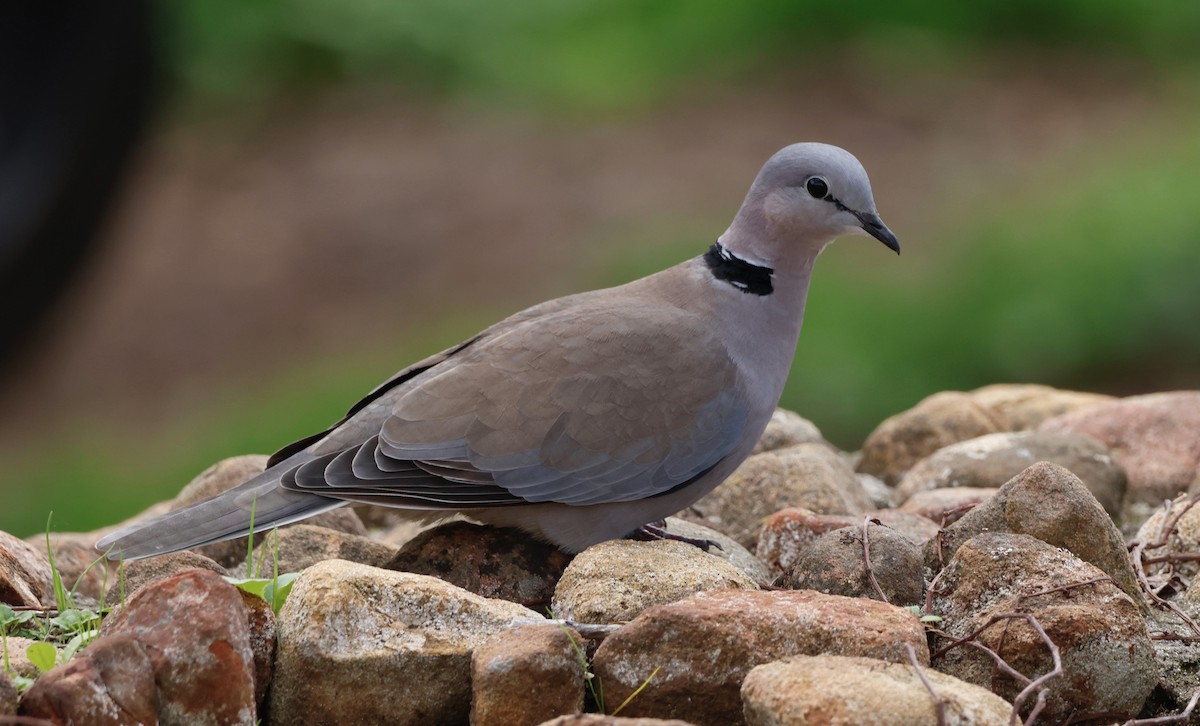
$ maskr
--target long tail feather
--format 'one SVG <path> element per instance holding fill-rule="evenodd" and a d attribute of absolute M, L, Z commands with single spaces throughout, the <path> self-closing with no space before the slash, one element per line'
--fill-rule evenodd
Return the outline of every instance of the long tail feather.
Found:
<path fill-rule="evenodd" d="M 285 490 L 277 484 L 281 473 L 291 468 L 289 460 L 211 499 L 199 502 L 150 521 L 132 525 L 103 538 L 94 546 L 111 560 L 134 560 L 205 545 L 246 535 L 251 532 L 251 518 L 255 532 L 298 521 L 346 504 L 346 501 L 299 492 Z"/>

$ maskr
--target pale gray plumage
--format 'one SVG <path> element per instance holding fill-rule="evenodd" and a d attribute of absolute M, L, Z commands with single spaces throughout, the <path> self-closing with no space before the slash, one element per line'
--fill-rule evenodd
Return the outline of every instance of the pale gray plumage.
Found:
<path fill-rule="evenodd" d="M 836 147 L 812 143 L 787 146 L 765 163 L 732 224 L 709 253 L 626 285 L 553 300 L 515 314 L 464 343 L 404 369 L 376 389 L 330 429 L 277 452 L 264 473 L 219 496 L 103 538 L 96 546 L 113 558 L 136 559 L 248 534 L 253 509 L 255 531 L 281 525 L 351 502 L 367 502 L 414 510 L 417 516 L 439 516 L 460 510 L 478 521 L 521 528 L 573 552 L 605 539 L 622 537 L 690 505 L 721 482 L 748 456 L 779 400 L 797 342 L 813 263 L 823 248 L 840 234 L 867 232 L 898 252 L 897 240 L 878 217 L 865 171 L 852 155 Z"/>

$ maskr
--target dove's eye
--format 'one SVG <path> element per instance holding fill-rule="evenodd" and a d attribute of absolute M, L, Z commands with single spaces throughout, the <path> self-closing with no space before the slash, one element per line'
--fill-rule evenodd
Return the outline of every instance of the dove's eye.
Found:
<path fill-rule="evenodd" d="M 826 180 L 818 176 L 812 176 L 805 182 L 805 187 L 809 194 L 815 198 L 823 199 L 829 195 L 829 189 Z"/>

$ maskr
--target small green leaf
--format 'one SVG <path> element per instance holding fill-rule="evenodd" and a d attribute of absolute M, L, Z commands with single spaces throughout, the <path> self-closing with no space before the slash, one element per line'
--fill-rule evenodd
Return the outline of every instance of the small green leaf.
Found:
<path fill-rule="evenodd" d="M 299 573 L 286 573 L 277 577 L 273 581 L 269 581 L 263 593 L 263 597 L 270 603 L 274 612 L 278 614 L 284 603 Z"/>
<path fill-rule="evenodd" d="M 264 592 L 266 588 L 271 582 L 269 579 L 245 578 L 239 578 L 225 577 L 224 579 L 231 584 L 248 593 L 266 599 Z"/>
<path fill-rule="evenodd" d="M 930 614 L 919 617 L 919 621 L 924 624 L 941 623 L 944 619 L 940 616 Z"/>
<path fill-rule="evenodd" d="M 66 631 L 73 632 L 90 627 L 100 619 L 99 613 L 77 609 L 70 609 L 62 612 L 57 616 L 50 619 L 50 623 Z"/>
<path fill-rule="evenodd" d="M 52 669 L 56 664 L 58 652 L 51 644 L 44 642 L 38 642 L 29 646 L 25 652 L 30 661 L 41 673 L 45 673 Z"/>
<path fill-rule="evenodd" d="M 24 693 L 26 691 L 34 684 L 35 680 L 15 673 L 10 673 L 9 678 L 20 693 Z"/>

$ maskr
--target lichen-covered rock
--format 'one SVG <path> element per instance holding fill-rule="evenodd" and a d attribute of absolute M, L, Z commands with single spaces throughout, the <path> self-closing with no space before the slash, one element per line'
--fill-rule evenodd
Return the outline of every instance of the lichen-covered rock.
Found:
<path fill-rule="evenodd" d="M 542 612 L 549 603 L 555 586 L 572 556 L 517 529 L 496 527 L 456 521 L 424 531 L 407 543 L 384 567 L 393 570 L 433 576 L 469 591 L 486 597 L 508 600 Z"/>
<path fill-rule="evenodd" d="M 250 641 L 248 618 L 240 591 L 214 572 L 200 569 L 190 569 L 146 585 L 130 596 L 124 608 L 106 619 L 100 640 L 124 634 L 132 635 L 142 646 L 151 663 L 156 687 L 155 701 L 160 722 L 199 724 L 254 724 L 256 720 L 254 653 Z"/>
<path fill-rule="evenodd" d="M 914 612 L 873 600 L 847 598 L 808 591 L 748 591 L 728 590 L 698 594 L 678 602 L 651 608 L 606 638 L 596 652 L 592 668 L 603 683 L 606 702 L 619 704 L 645 683 L 645 688 L 622 710 L 623 715 L 681 719 L 698 724 L 732 725 L 742 721 L 740 687 L 747 673 L 755 666 L 797 654 L 827 654 L 856 655 L 907 663 L 906 643 L 914 648 L 919 662 L 926 665 L 928 654 L 924 632 Z"/>
<path fill-rule="evenodd" d="M 934 394 L 921 401 L 913 408 L 886 419 L 870 434 L 864 443 L 858 470 L 878 477 L 894 487 L 914 464 L 941 448 L 957 442 L 1004 430 L 1002 421 L 987 408 L 979 404 L 969 393 L 948 391 Z"/>
<path fill-rule="evenodd" d="M 594 545 L 579 553 L 566 569 L 554 592 L 552 609 L 556 617 L 579 623 L 618 623 L 628 621 L 651 606 L 678 601 L 698 592 L 730 588 L 757 589 L 757 584 L 743 572 L 728 562 L 687 543 L 669 540 L 646 542 L 611 540 Z"/>
<path fill-rule="evenodd" d="M 54 600 L 52 575 L 49 562 L 44 552 L 10 534 L 0 531 L 0 603 L 17 606 L 36 606 L 53 604 Z"/>
<path fill-rule="evenodd" d="M 676 517 L 667 517 L 664 528 L 670 533 L 698 540 L 709 540 L 716 543 L 717 547 L 710 547 L 707 552 L 727 561 L 739 569 L 759 585 L 769 584 L 773 578 L 766 565 L 747 549 L 728 535 L 696 522 Z"/>
<path fill-rule="evenodd" d="M 1191 504 L 1196 495 L 1180 495 L 1157 509 L 1141 526 L 1134 537 L 1134 541 L 1147 545 L 1146 555 L 1150 557 L 1169 557 L 1173 555 L 1183 555 L 1179 559 L 1171 563 L 1172 567 L 1185 577 L 1193 578 L 1200 573 L 1200 562 L 1188 559 L 1193 554 L 1200 551 L 1200 504 Z M 1200 587 L 1189 587 L 1183 597 L 1195 599 L 1200 596 Z M 1147 574 L 1153 574 L 1166 567 L 1167 563 L 1146 565 Z M 1162 541 L 1162 546 L 1148 548 Z"/>
<path fill-rule="evenodd" d="M 586 644 L 576 631 L 554 623 L 521 626 L 497 633 L 473 651 L 471 724 L 535 724 L 562 715 L 579 713 L 583 710 L 586 671 L 582 653 Z"/>
<path fill-rule="evenodd" d="M 1127 517 L 1141 521 L 1153 508 L 1185 491 L 1200 478 L 1200 391 L 1181 391 L 1131 397 L 1089 407 L 1046 420 L 1038 430 L 1050 432 L 1076 432 L 1092 436 L 1108 447 L 1116 459 L 1125 469 L 1128 479 L 1125 501 Z"/>
<path fill-rule="evenodd" d="M 781 509 L 792 507 L 802 507 L 825 514 L 860 514 L 875 508 L 851 468 L 830 448 L 817 444 L 802 444 L 750 457 L 720 486 L 694 504 L 690 511 L 705 525 L 726 533 L 747 548 L 755 547 L 763 519 Z"/>
<path fill-rule="evenodd" d="M 1044 461 L 1060 465 L 1078 476 L 1110 515 L 1118 516 L 1126 486 L 1126 473 L 1099 441 L 1085 434 L 1024 431 L 991 434 L 944 447 L 913 466 L 897 486 L 896 495 L 901 502 L 920 491 L 951 487 L 995 488 L 1033 464 Z"/>
<path fill-rule="evenodd" d="M 862 526 L 850 526 L 823 534 L 801 552 L 783 579 L 782 586 L 793 589 L 810 589 L 830 594 L 861 598 L 883 599 L 871 580 L 867 570 L 864 543 L 864 530 Z M 924 594 L 923 563 L 920 549 L 914 542 L 885 526 L 870 523 L 865 530 L 870 553 L 871 572 L 887 601 L 895 604 L 908 605 L 921 603 Z"/>
<path fill-rule="evenodd" d="M 160 722 L 156 701 L 155 669 L 147 650 L 135 634 L 127 632 L 98 639 L 70 661 L 53 669 L 39 678 L 21 700 L 21 710 L 25 716 L 58 724 L 76 724 L 92 726 L 123 726 L 127 724 L 155 724 Z M 199 720 L 191 721 L 175 718 L 164 723 L 253 723 L 253 720 Z"/>
<path fill-rule="evenodd" d="M 1138 605 L 1112 582 L 1104 572 L 1069 553 L 1024 534 L 983 533 L 960 545 L 938 581 L 930 610 L 943 618 L 943 630 L 952 638 L 966 638 L 996 616 L 1022 612 L 1034 617 L 1060 652 L 1064 675 L 1047 682 L 1048 697 L 1040 718 L 1048 723 L 1062 722 L 1076 713 L 1104 713 L 1109 720 L 1136 716 L 1157 682 L 1156 655 Z M 1022 618 L 989 625 L 975 640 L 998 653 L 1014 669 L 1032 679 L 1053 670 L 1052 653 L 1033 628 Z M 990 689 L 1006 699 L 1014 699 L 1024 686 L 998 670 L 990 657 L 970 647 L 960 646 L 937 653 L 933 664 L 938 670 Z M 1022 704 L 1022 712 L 1027 714 L 1035 702 L 1031 697 Z"/>
<path fill-rule="evenodd" d="M 828 532 L 846 527 L 861 526 L 864 517 L 856 517 L 845 515 L 822 515 L 803 508 L 790 508 L 779 511 L 765 519 L 756 550 L 757 557 L 766 565 L 773 578 L 779 577 L 789 570 L 800 554 L 820 536 Z M 918 545 L 922 545 L 937 534 L 939 527 L 926 517 L 900 510 L 891 509 L 874 511 L 864 515 L 879 522 Z"/>
<path fill-rule="evenodd" d="M 1103 570 L 1127 594 L 1140 601 L 1141 593 L 1120 532 L 1087 488 L 1073 473 L 1058 465 L 1042 462 L 1029 467 L 1007 482 L 990 498 L 944 529 L 941 535 L 926 543 L 924 557 L 926 565 L 936 572 L 964 542 L 983 532 L 1006 532 L 1030 535 L 1051 545 L 1066 548 L 1083 560 Z"/>
<path fill-rule="evenodd" d="M 1080 409 L 1115 400 L 1111 395 L 1065 390 L 1037 384 L 993 384 L 969 392 L 975 401 L 989 409 L 1006 431 L 1022 431 L 1036 429 L 1044 420 Z"/>
<path fill-rule="evenodd" d="M 383 567 L 396 555 L 397 549 L 365 536 L 347 533 L 319 526 L 302 523 L 297 524 L 270 532 L 262 536 L 252 555 L 252 571 L 256 573 L 272 573 L 277 563 L 279 573 L 298 572 L 318 562 L 330 559 L 340 559 L 376 567 Z M 233 572 L 241 572 L 246 569 L 244 565 L 232 567 Z"/>
<path fill-rule="evenodd" d="M 274 676 L 270 697 L 272 724 L 417 724 L 466 722 L 470 707 L 471 652 L 495 633 L 512 625 L 543 620 L 539 614 L 511 602 L 484 598 L 433 577 L 391 571 L 339 560 L 326 560 L 305 570 L 295 583 L 279 615 L 279 637 Z"/>
<path fill-rule="evenodd" d="M 918 515 L 944 527 L 958 520 L 973 508 L 986 501 L 998 491 L 996 488 L 952 487 L 917 492 L 910 497 L 899 507 L 900 511 Z"/>
<path fill-rule="evenodd" d="M 984 688 L 929 669 L 922 670 L 937 696 L 931 694 L 913 665 L 860 657 L 818 655 L 796 657 L 755 667 L 746 677 L 741 690 L 746 723 L 750 726 L 798 726 L 817 723 L 829 726 L 857 726 L 862 723 L 883 726 L 903 726 L 938 723 L 937 700 L 944 704 L 944 723 L 948 725 L 976 726 L 1008 724 L 1011 707 L 1007 702 Z"/>
<path fill-rule="evenodd" d="M 812 422 L 789 410 L 778 408 L 772 415 L 764 432 L 752 452 L 754 454 L 777 450 L 804 443 L 827 445 L 820 431 Z"/>

